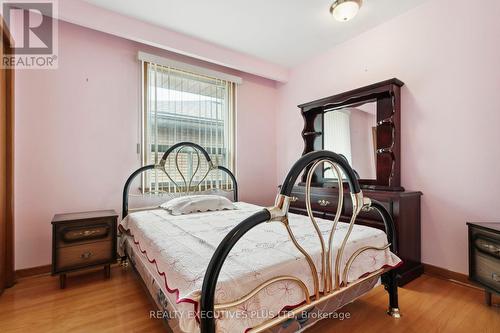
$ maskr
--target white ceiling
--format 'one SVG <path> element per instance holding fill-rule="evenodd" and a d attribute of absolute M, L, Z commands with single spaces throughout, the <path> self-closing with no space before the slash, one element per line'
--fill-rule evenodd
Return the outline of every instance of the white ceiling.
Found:
<path fill-rule="evenodd" d="M 365 0 L 360 12 L 352 21 L 341 23 L 334 20 L 328 11 L 333 0 L 163 0 L 84 0 L 89 3 L 135 18 L 195 37 L 278 64 L 286 66 L 294 66 L 312 56 L 328 49 L 418 5 L 427 0 Z"/>

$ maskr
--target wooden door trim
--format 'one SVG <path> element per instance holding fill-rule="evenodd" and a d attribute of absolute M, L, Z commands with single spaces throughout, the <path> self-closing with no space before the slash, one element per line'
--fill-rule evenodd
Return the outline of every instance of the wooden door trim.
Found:
<path fill-rule="evenodd" d="M 0 99 L 5 101 L 5 138 L 6 147 L 5 154 L 5 167 L 6 171 L 5 198 L 5 210 L 4 214 L 5 224 L 0 232 L 5 234 L 1 237 L 4 241 L 4 245 L 0 255 L 0 264 L 5 267 L 0 276 L 0 292 L 6 287 L 12 286 L 15 282 L 14 259 L 14 75 L 15 77 L 14 69 L 0 69 L 2 72 L 2 80 L 5 80 L 4 87 L 1 92 L 2 96 Z M 13 44 L 13 40 L 9 32 L 2 17 L 0 15 L 2 35 L 2 55 L 6 45 L 11 48 Z"/>

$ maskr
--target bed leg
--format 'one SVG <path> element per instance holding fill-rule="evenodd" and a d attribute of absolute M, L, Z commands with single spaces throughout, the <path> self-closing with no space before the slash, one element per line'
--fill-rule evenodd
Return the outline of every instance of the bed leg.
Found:
<path fill-rule="evenodd" d="M 128 257 L 127 258 L 126 256 L 121 258 L 120 265 L 121 265 L 123 270 L 126 270 L 128 267 L 129 266 Z"/>
<path fill-rule="evenodd" d="M 389 306 L 387 314 L 394 318 L 400 318 L 401 316 L 398 303 L 398 279 L 397 274 L 393 269 L 382 276 L 382 283 L 384 284 L 385 288 L 389 295 Z"/>

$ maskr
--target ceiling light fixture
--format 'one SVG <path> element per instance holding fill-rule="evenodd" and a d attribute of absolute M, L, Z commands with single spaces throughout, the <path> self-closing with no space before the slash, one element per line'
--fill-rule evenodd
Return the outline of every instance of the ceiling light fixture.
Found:
<path fill-rule="evenodd" d="M 337 0 L 330 6 L 330 12 L 334 18 L 338 21 L 345 22 L 350 20 L 355 17 L 359 10 L 362 4 L 362 0 Z"/>

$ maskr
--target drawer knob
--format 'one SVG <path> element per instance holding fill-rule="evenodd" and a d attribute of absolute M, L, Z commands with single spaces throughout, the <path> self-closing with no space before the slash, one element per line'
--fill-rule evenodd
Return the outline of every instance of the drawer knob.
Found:
<path fill-rule="evenodd" d="M 97 233 L 99 231 L 97 230 L 86 230 L 83 232 L 83 236 L 89 236 Z"/>
<path fill-rule="evenodd" d="M 327 200 L 321 199 L 322 200 L 318 200 L 318 204 L 321 206 L 326 206 L 330 204 L 331 203 Z"/>
<path fill-rule="evenodd" d="M 85 252 L 80 255 L 81 259 L 87 259 L 89 258 L 94 254 L 90 251 L 86 251 L 88 252 Z"/>
<path fill-rule="evenodd" d="M 492 279 L 496 282 L 500 282 L 500 275 L 496 273 L 492 273 Z"/>

